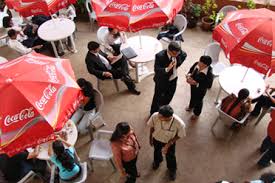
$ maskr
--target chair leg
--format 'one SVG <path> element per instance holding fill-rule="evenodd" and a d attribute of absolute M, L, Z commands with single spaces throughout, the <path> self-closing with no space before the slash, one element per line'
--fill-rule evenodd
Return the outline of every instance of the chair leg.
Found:
<path fill-rule="evenodd" d="M 90 165 L 88 165 L 91 172 L 94 172 L 93 163 L 91 158 L 90 157 L 89 162 L 88 164 Z"/>
<path fill-rule="evenodd" d="M 113 80 L 114 84 L 116 88 L 117 92 L 119 92 L 118 80 L 114 79 Z"/>
<path fill-rule="evenodd" d="M 214 131 L 214 127 L 218 121 L 219 120 L 219 116 L 218 116 L 212 126 L 211 129 L 212 134 L 216 137 L 216 135 Z"/>
<path fill-rule="evenodd" d="M 93 130 L 94 130 L 94 127 L 92 125 L 91 126 L 88 126 L 87 130 L 88 129 L 88 132 L 90 136 L 90 138 L 92 142 L 94 140 Z M 92 127 L 91 126 L 92 126 Z"/>
<path fill-rule="evenodd" d="M 100 79 L 97 78 L 97 89 L 100 90 Z"/>
<path fill-rule="evenodd" d="M 266 114 L 270 109 L 270 108 L 265 109 L 267 108 L 263 108 L 261 113 L 254 125 L 255 126 L 257 126 L 261 120 Z"/>
<path fill-rule="evenodd" d="M 113 167 L 114 171 L 116 171 L 116 167 L 112 159 L 110 159 L 110 162 Z"/>

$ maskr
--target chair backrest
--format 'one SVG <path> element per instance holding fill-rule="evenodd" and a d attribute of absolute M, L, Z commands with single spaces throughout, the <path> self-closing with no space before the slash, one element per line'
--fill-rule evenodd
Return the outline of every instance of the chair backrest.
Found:
<path fill-rule="evenodd" d="M 81 171 L 81 175 L 77 179 L 72 182 L 74 183 L 84 183 L 86 181 L 87 177 L 87 162 L 82 162 L 84 163 L 80 163 Z"/>
<path fill-rule="evenodd" d="M 221 109 L 221 104 L 218 104 L 216 107 L 219 113 L 219 116 L 220 120 L 226 123 L 227 122 L 235 122 L 241 124 L 243 124 L 248 117 L 249 115 L 249 113 L 246 114 L 242 119 L 243 120 L 238 120 L 232 117 L 223 111 Z"/>
<path fill-rule="evenodd" d="M 181 14 L 177 14 L 173 23 L 173 25 L 174 25 L 178 28 L 179 32 L 183 33 L 186 29 L 187 25 L 187 19 Z"/>
<path fill-rule="evenodd" d="M 93 11 L 92 8 L 91 4 L 91 0 L 86 0 L 85 4 L 86 8 L 86 10 L 89 12 L 87 13 L 91 13 Z"/>
<path fill-rule="evenodd" d="M 95 139 L 108 139 L 108 141 L 111 137 L 113 133 L 113 131 L 103 130 L 99 130 L 96 132 Z"/>
<path fill-rule="evenodd" d="M 219 57 L 221 50 L 220 44 L 216 42 L 211 42 L 213 43 L 209 43 L 206 48 L 204 54 L 205 55 L 210 56 L 212 59 L 212 65 L 214 65 L 219 61 Z"/>
<path fill-rule="evenodd" d="M 215 27 L 217 26 L 220 20 L 220 17 L 223 16 L 225 17 L 229 12 L 233 11 L 237 11 L 238 9 L 238 8 L 232 5 L 227 5 L 225 6 L 219 10 L 219 12 L 217 14 L 215 22 Z"/>
<path fill-rule="evenodd" d="M 104 44 L 105 42 L 105 37 L 107 33 L 108 35 L 108 27 L 104 26 L 101 27 L 100 26 L 97 32 L 97 38 L 100 44 Z"/>
<path fill-rule="evenodd" d="M 99 112 L 101 111 L 104 105 L 104 101 L 103 96 L 99 90 L 95 89 L 93 90 L 94 92 L 94 98 L 95 96 L 94 100 L 95 98 L 96 111 Z"/>

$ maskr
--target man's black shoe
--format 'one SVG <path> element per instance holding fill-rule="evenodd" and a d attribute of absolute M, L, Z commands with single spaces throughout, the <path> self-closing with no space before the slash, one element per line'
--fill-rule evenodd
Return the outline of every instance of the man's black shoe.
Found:
<path fill-rule="evenodd" d="M 259 163 L 258 161 L 257 166 L 258 164 L 259 168 L 265 168 L 270 166 L 272 164 L 269 162 L 265 164 Z"/>
<path fill-rule="evenodd" d="M 141 92 L 136 90 L 137 89 L 132 89 L 134 90 L 129 90 L 132 94 L 139 95 L 141 94 Z"/>
<path fill-rule="evenodd" d="M 154 169 L 152 170 L 157 170 L 159 168 L 159 164 L 158 164 L 154 162 L 153 163 L 152 168 Z"/>
<path fill-rule="evenodd" d="M 169 177 L 171 181 L 174 181 L 176 178 L 176 171 L 169 171 Z"/>

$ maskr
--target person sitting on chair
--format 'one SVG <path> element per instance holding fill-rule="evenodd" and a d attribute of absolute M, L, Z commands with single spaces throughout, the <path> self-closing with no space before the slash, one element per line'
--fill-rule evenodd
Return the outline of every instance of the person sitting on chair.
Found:
<path fill-rule="evenodd" d="M 81 169 L 80 164 L 79 166 L 75 157 L 75 151 L 73 147 L 63 139 L 59 136 L 57 134 L 57 140 L 51 143 L 49 143 L 48 155 L 50 156 L 50 160 L 58 167 L 59 171 L 59 176 L 62 180 L 66 181 L 70 181 L 74 180 L 80 176 L 81 174 Z M 65 149 L 63 143 L 68 147 L 70 148 L 66 149 Z"/>
<path fill-rule="evenodd" d="M 137 91 L 136 88 L 135 84 L 132 79 L 129 75 L 129 71 L 127 62 L 125 57 L 112 56 L 108 55 L 100 50 L 100 45 L 96 42 L 92 41 L 88 43 L 88 52 L 85 59 L 86 65 L 89 73 L 94 75 L 98 78 L 103 80 L 106 79 L 120 79 L 125 83 L 127 87 L 130 92 L 136 95 L 140 95 L 140 91 Z"/>
<path fill-rule="evenodd" d="M 251 100 L 249 97 L 249 90 L 244 88 L 238 92 L 238 96 L 236 96 L 233 94 L 232 94 L 228 96 L 223 99 L 222 100 L 221 106 L 221 110 L 229 115 L 235 119 L 240 120 L 242 120 L 245 115 L 250 111 L 251 105 Z"/>
<path fill-rule="evenodd" d="M 126 36 L 124 32 L 119 32 L 118 29 L 109 27 L 108 30 L 108 34 L 106 34 L 104 39 L 105 43 L 105 47 L 116 56 L 120 54 L 120 48 L 121 44 L 126 42 Z"/>
<path fill-rule="evenodd" d="M 257 102 L 252 112 L 251 111 L 251 116 L 254 117 L 258 117 L 258 116 L 260 113 L 262 109 L 263 108 L 267 109 L 271 107 L 275 107 L 275 95 L 273 95 L 271 94 L 275 91 L 275 87 L 271 87 L 267 86 L 265 92 L 267 96 L 263 95 L 261 95 L 261 96 L 257 98 L 252 100 L 252 104 L 253 103 Z"/>
<path fill-rule="evenodd" d="M 80 131 L 80 134 L 84 134 L 88 132 L 87 127 L 89 121 L 89 117 L 95 115 L 96 109 L 94 93 L 92 84 L 88 81 L 83 78 L 79 78 L 77 81 L 77 82 L 81 89 L 85 97 L 84 106 L 83 104 L 84 115 L 80 121 L 77 126 L 78 130 L 79 133 Z"/>

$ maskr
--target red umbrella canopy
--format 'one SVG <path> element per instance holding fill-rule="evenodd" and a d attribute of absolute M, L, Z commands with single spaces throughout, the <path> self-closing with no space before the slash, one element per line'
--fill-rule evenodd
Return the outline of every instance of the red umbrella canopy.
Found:
<path fill-rule="evenodd" d="M 259 72 L 265 74 L 270 70 L 270 74 L 275 72 L 275 29 L 275 13 L 272 11 L 262 8 L 264 9 L 246 10 L 242 10 L 231 12 L 227 15 L 223 21 L 216 27 L 213 33 L 213 39 L 219 42 L 226 55 L 230 58 L 230 63 L 239 63 L 245 66 L 253 68 Z"/>
<path fill-rule="evenodd" d="M 106 26 L 116 28 L 122 31 L 130 31 L 135 32 L 143 29 L 150 28 L 159 27 L 163 25 L 172 20 L 175 16 L 182 8 L 183 4 L 183 0 L 91 0 L 93 8 L 96 14 L 97 20 L 100 26 Z"/>
<path fill-rule="evenodd" d="M 83 98 L 81 91 L 76 82 L 69 60 L 53 58 L 34 53 L 29 54 L 0 65 L 0 94 L 1 98 L 0 115 L 1 138 L 0 141 L 0 151 L 11 155 L 21 151 L 29 147 L 35 146 L 46 141 L 50 140 L 53 136 L 54 131 L 60 130 L 68 119 L 77 108 Z"/>
<path fill-rule="evenodd" d="M 11 9 L 13 9 L 18 12 L 21 16 L 26 17 L 33 15 L 42 15 L 40 14 L 46 15 L 50 15 L 55 13 L 59 10 L 63 8 L 66 8 L 68 5 L 76 3 L 77 0 L 6 0 L 6 2 L 7 6 Z"/>

